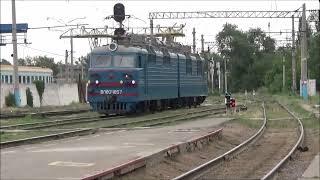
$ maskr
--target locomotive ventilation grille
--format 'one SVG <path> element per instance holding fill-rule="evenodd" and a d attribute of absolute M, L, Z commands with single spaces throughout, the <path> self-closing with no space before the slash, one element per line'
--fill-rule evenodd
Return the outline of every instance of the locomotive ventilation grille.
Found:
<path fill-rule="evenodd" d="M 97 109 L 100 110 L 126 110 L 126 108 L 127 104 L 125 103 L 108 103 L 105 101 L 101 102 L 97 102 Z"/>

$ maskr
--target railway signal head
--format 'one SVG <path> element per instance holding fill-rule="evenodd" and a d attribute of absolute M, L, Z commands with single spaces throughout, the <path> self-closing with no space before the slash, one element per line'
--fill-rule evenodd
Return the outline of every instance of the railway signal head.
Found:
<path fill-rule="evenodd" d="M 120 23 L 125 19 L 125 8 L 123 4 L 122 3 L 118 3 L 114 5 L 114 20 Z"/>

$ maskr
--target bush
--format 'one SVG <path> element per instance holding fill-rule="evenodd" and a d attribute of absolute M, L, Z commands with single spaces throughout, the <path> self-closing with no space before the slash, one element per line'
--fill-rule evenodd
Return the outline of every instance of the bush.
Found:
<path fill-rule="evenodd" d="M 44 81 L 38 80 L 32 82 L 35 84 L 40 100 L 40 104 L 42 105 L 43 95 L 45 87 L 45 85 Z"/>
<path fill-rule="evenodd" d="M 28 87 L 26 90 L 27 104 L 28 106 L 33 107 L 33 97 L 32 93 Z"/>
<path fill-rule="evenodd" d="M 13 93 L 9 92 L 9 93 L 5 98 L 5 103 L 7 107 L 15 107 L 16 106 L 15 97 Z"/>

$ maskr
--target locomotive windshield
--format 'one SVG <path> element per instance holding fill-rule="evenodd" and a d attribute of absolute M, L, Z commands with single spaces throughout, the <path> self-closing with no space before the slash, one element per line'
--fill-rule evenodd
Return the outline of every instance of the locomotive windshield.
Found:
<path fill-rule="evenodd" d="M 135 65 L 134 56 L 120 56 L 116 55 L 116 57 L 115 55 L 113 59 L 114 63 L 114 66 L 117 67 L 135 67 Z"/>
<path fill-rule="evenodd" d="M 92 56 L 91 65 L 93 67 L 135 67 L 135 60 L 134 56 L 130 55 L 117 55 L 113 56 L 109 55 L 94 55 Z"/>

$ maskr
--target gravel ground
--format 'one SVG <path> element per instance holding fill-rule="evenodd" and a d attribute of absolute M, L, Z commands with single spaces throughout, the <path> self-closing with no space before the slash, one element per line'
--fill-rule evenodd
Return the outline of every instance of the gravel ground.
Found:
<path fill-rule="evenodd" d="M 296 151 L 293 157 L 293 159 L 285 163 L 278 173 L 277 172 L 273 178 L 274 179 L 289 179 L 287 180 L 297 179 L 302 176 L 304 172 L 308 167 L 311 161 L 312 161 L 316 154 L 320 153 L 320 130 L 318 129 L 309 129 L 305 130 L 305 136 L 304 145 L 308 147 L 309 150 L 304 152 Z"/>
<path fill-rule="evenodd" d="M 297 134 L 296 131 L 290 128 L 291 129 L 267 129 L 262 137 L 256 141 L 253 145 L 250 145 L 248 149 L 233 159 L 225 163 L 219 165 L 212 168 L 209 173 L 202 177 L 205 179 L 258 179 L 262 177 L 270 170 L 289 152 L 291 148 L 294 144 L 297 138 Z"/>
<path fill-rule="evenodd" d="M 236 146 L 256 132 L 256 129 L 252 129 L 234 121 L 231 123 L 227 123 L 220 126 L 223 127 L 223 134 L 222 138 L 214 142 L 202 149 L 193 152 L 182 154 L 172 158 L 166 158 L 161 162 L 153 166 L 146 167 L 133 172 L 119 178 L 124 180 L 131 179 L 170 179 L 175 177 L 189 170 L 193 167 L 195 167 L 203 163 L 220 155 Z"/>

